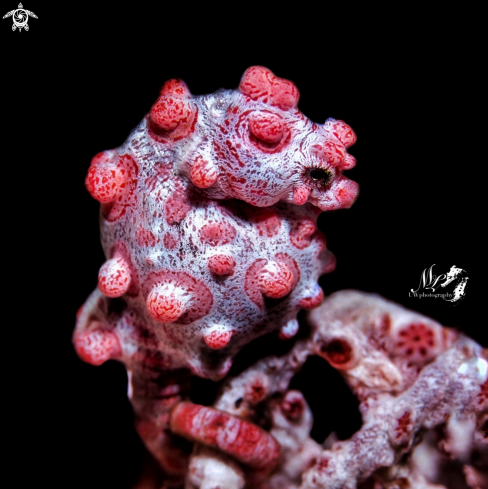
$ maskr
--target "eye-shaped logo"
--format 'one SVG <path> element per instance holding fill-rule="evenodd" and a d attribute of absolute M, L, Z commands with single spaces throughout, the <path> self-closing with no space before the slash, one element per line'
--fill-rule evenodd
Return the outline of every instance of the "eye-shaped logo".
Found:
<path fill-rule="evenodd" d="M 17 28 L 20 32 L 23 28 L 27 31 L 29 30 L 28 21 L 29 17 L 38 18 L 34 13 L 28 10 L 24 9 L 21 3 L 19 3 L 18 8 L 9 12 L 3 16 L 3 19 L 12 16 L 13 23 L 12 28 L 14 32 Z"/>
<path fill-rule="evenodd" d="M 466 271 L 453 265 L 447 274 L 446 273 L 436 276 L 433 272 L 434 264 L 429 268 L 424 269 L 421 275 L 419 285 L 416 290 L 411 289 L 408 296 L 417 298 L 428 297 L 441 298 L 451 303 L 455 303 L 464 298 L 466 294 L 466 287 L 469 278 Z M 440 286 L 443 290 L 438 292 Z"/>

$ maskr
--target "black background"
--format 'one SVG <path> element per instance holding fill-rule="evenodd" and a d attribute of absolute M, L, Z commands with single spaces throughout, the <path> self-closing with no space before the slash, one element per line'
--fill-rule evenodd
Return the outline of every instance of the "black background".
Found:
<path fill-rule="evenodd" d="M 485 206 L 486 75 L 482 75 L 483 49 L 477 22 L 480 11 L 429 12 L 409 8 L 388 13 L 368 6 L 355 11 L 350 4 L 341 10 L 324 3 L 321 10 L 299 3 L 291 8 L 279 3 L 268 9 L 243 3 L 222 8 L 201 4 L 196 10 L 185 4 L 87 6 L 67 4 L 47 7 L 42 1 L 26 0 L 23 5 L 39 17 L 29 21 L 30 31 L 11 32 L 11 18 L 0 21 L 2 64 L 2 145 L 4 284 L 2 354 L 4 423 L 14 472 L 20 487 L 47 480 L 54 487 L 129 488 L 141 462 L 141 447 L 132 429 L 124 369 L 113 361 L 97 368 L 79 362 L 70 343 L 77 309 L 96 285 L 97 271 L 104 260 L 98 237 L 98 205 L 84 188 L 84 177 L 93 154 L 120 145 L 149 109 L 166 79 L 183 78 L 194 95 L 208 93 L 220 88 L 235 88 L 247 66 L 259 64 L 296 83 L 301 93 L 300 110 L 320 124 L 328 117 L 345 120 L 358 134 L 358 142 L 351 150 L 359 164 L 347 174 L 361 185 L 360 196 L 352 209 L 323 214 L 319 224 L 339 262 L 336 271 L 320 280 L 326 293 L 350 287 L 377 293 L 464 331 L 488 347 L 485 314 L 485 257 L 481 231 L 486 227 Z M 453 264 L 466 270 L 469 277 L 466 298 L 454 306 L 442 300 L 408 298 L 409 289 L 417 287 L 422 270 L 434 264 L 434 273 L 446 273 Z M 320 389 L 326 403 L 334 404 L 334 389 Z M 16 1 L 3 4 L 4 13 L 16 7 Z"/>

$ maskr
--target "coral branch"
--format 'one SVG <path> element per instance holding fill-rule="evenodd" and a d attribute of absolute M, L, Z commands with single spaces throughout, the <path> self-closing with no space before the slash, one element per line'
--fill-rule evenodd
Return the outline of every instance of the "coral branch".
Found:
<path fill-rule="evenodd" d="M 237 377 L 227 382 L 215 406 L 234 415 L 259 421 L 256 405 L 260 406 L 259 412 L 267 411 L 271 421 L 270 433 L 281 445 L 282 455 L 276 470 L 264 483 L 256 474 L 248 473 L 248 481 L 259 487 L 261 483 L 271 488 L 285 487 L 307 489 L 355 489 L 358 483 L 372 477 L 376 488 L 415 487 L 432 489 L 441 487 L 440 463 L 446 460 L 445 453 L 464 464 L 465 479 L 477 481 L 483 479 L 483 468 L 473 468 L 470 463 L 479 453 L 488 455 L 488 441 L 486 437 L 488 366 L 486 351 L 472 340 L 445 328 L 428 318 L 404 309 L 377 296 L 351 291 L 344 291 L 333 295 L 309 315 L 308 322 L 312 329 L 308 340 L 299 341 L 287 355 L 261 360 Z M 330 449 L 324 450 L 310 438 L 311 414 L 301 393 L 287 390 L 290 380 L 310 355 L 321 355 L 343 374 L 345 380 L 359 399 L 364 426 L 348 440 L 335 442 Z M 435 338 L 433 348 L 420 361 L 416 353 L 396 348 L 400 333 L 413 324 L 422 324 L 428 339 Z M 439 442 L 442 452 L 435 450 L 439 458 L 430 457 L 434 465 L 427 470 L 416 455 L 424 447 L 418 443 L 426 433 L 434 433 L 439 427 L 445 427 L 445 433 Z M 262 393 L 257 402 L 247 394 L 253 391 L 253 386 L 259 386 Z"/>

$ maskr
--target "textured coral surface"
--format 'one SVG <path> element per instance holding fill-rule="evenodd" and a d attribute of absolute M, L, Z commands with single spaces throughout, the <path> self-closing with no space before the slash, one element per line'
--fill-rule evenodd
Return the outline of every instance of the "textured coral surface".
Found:
<path fill-rule="evenodd" d="M 309 331 L 306 338 L 298 341 L 286 355 L 265 358 L 225 383 L 215 404 L 216 408 L 239 417 L 260 422 L 265 414 L 270 422 L 269 432 L 281 445 L 281 455 L 272 474 L 263 478 L 260 474 L 246 473 L 250 487 L 287 488 L 365 489 L 444 488 L 486 488 L 488 481 L 488 397 L 488 353 L 471 339 L 442 326 L 433 320 L 387 301 L 376 295 L 343 290 L 332 295 L 317 309 L 309 313 L 306 321 Z M 359 400 L 363 425 L 349 440 L 335 441 L 331 435 L 322 446 L 309 437 L 311 426 L 311 414 L 302 393 L 289 389 L 290 380 L 310 356 L 321 356 L 341 372 L 346 382 Z M 206 467 L 222 461 L 222 455 L 196 449 L 190 463 L 190 487 L 208 487 L 243 488 L 246 481 L 241 470 L 228 461 L 229 483 L 212 484 L 212 475 L 206 476 Z M 399 342 L 405 341 L 404 332 L 424 331 L 409 337 L 412 347 L 399 348 Z M 259 400 L 247 394 L 252 386 L 261 386 Z"/>

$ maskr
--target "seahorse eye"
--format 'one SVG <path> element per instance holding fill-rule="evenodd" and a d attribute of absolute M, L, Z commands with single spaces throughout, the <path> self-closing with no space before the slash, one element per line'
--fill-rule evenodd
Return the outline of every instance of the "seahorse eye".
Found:
<path fill-rule="evenodd" d="M 332 175 L 330 171 L 324 168 L 312 168 L 308 169 L 308 174 L 312 181 L 313 181 L 321 185 L 325 185 L 329 184 L 331 179 Z"/>

